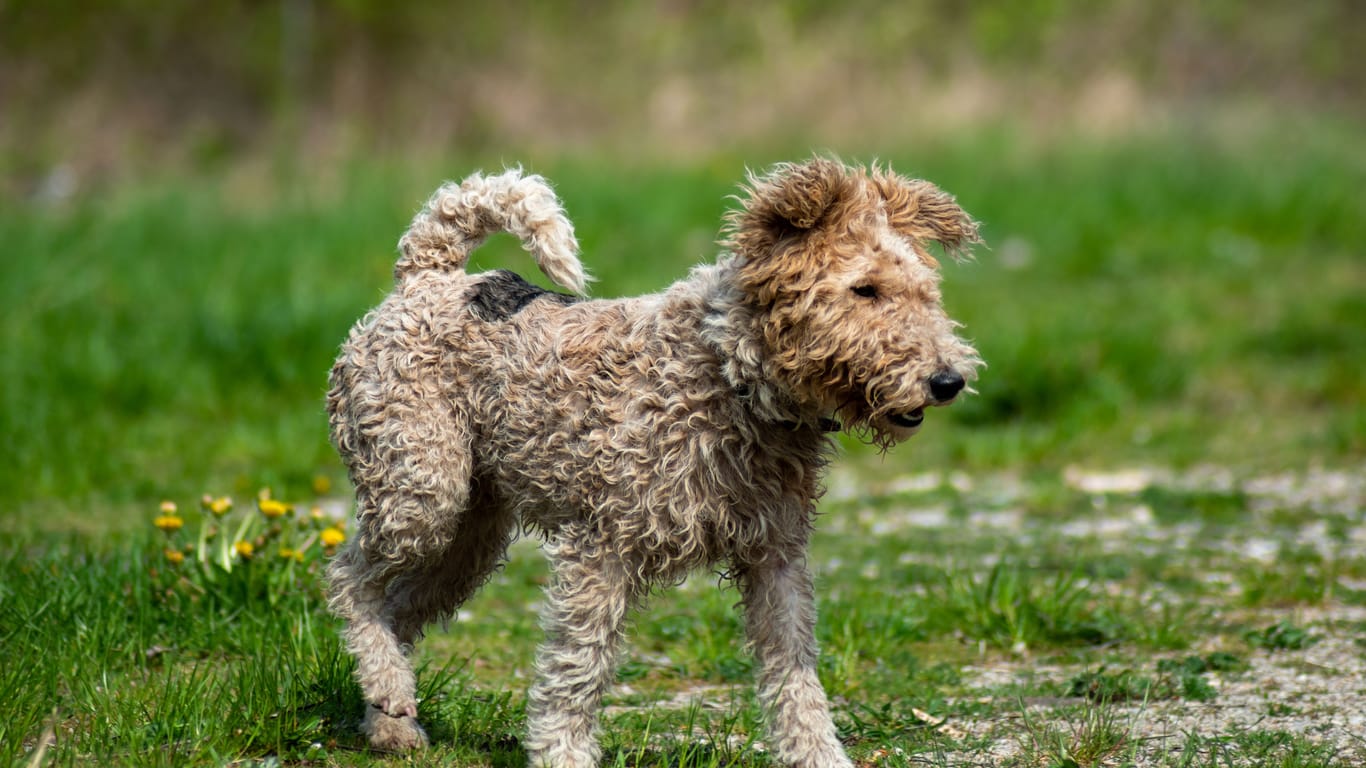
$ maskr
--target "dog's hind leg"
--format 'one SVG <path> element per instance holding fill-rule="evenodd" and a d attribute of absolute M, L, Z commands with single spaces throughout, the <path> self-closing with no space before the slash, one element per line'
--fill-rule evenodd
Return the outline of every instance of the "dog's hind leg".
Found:
<path fill-rule="evenodd" d="M 362 727 L 375 748 L 393 751 L 401 751 L 427 746 L 426 734 L 417 723 L 416 679 L 405 651 L 409 649 L 399 642 L 392 628 L 392 618 L 385 609 L 385 591 L 391 575 L 367 560 L 360 547 L 350 547 L 339 554 L 328 567 L 330 609 L 347 623 L 342 634 L 347 651 L 357 660 L 356 676 L 368 705 Z"/>
<path fill-rule="evenodd" d="M 409 610 L 404 603 L 412 595 L 400 586 L 410 575 L 429 570 L 449 547 L 468 507 L 471 470 L 468 430 L 459 429 L 448 406 L 428 405 L 422 398 L 410 397 L 406 399 L 405 420 L 383 419 L 368 433 L 343 434 L 338 440 L 352 472 L 358 499 L 357 534 L 328 568 L 329 608 L 346 622 L 342 639 L 357 662 L 356 676 L 369 707 L 362 727 L 375 748 L 398 751 L 426 746 L 426 736 L 417 722 L 416 678 L 407 656 L 412 646 L 396 633 L 397 616 Z M 351 413 L 350 423 L 360 422 L 366 414 Z"/>
<path fill-rule="evenodd" d="M 484 584 L 503 561 L 516 527 L 516 518 L 510 511 L 500 506 L 490 494 L 480 492 L 476 482 L 469 506 L 448 548 L 426 568 L 407 573 L 390 588 L 389 604 L 394 606 L 394 630 L 401 644 L 410 646 L 420 640 L 426 624 L 447 619 Z"/>
<path fill-rule="evenodd" d="M 547 637 L 536 658 L 536 680 L 529 693 L 527 751 L 531 768 L 588 768 L 597 766 L 601 755 L 596 736 L 598 705 L 614 676 L 615 659 L 627 616 L 640 594 L 623 564 L 602 543 L 561 531 L 560 538 L 545 546 L 554 572 L 542 618 Z"/>

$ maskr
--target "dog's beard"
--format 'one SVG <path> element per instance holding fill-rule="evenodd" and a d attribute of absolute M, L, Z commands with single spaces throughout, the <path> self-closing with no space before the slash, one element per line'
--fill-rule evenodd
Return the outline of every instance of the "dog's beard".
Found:
<path fill-rule="evenodd" d="M 835 411 L 845 425 L 845 431 L 865 443 L 876 446 L 884 452 L 899 443 L 906 441 L 917 433 L 924 422 L 926 408 L 925 404 L 908 404 L 904 406 L 888 406 L 874 407 L 866 402 L 863 391 L 855 395 L 847 395 Z"/>

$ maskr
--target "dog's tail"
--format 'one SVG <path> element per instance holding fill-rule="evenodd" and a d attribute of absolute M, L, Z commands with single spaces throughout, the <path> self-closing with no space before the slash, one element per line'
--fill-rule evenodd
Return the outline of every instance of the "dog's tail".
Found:
<path fill-rule="evenodd" d="M 519 167 L 495 175 L 472 174 L 459 184 L 448 183 L 438 189 L 414 219 L 399 243 L 401 255 L 395 266 L 395 278 L 399 279 L 421 270 L 463 270 L 471 252 L 491 234 L 505 231 L 517 236 L 545 274 L 556 283 L 582 296 L 590 279 L 577 257 L 578 247 L 571 224 L 553 191 L 541 176 L 523 174 Z"/>

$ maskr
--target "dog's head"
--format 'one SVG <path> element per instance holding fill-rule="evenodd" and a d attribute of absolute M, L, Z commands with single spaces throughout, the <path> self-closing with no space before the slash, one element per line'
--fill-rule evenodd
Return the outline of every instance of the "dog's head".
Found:
<path fill-rule="evenodd" d="M 908 179 L 881 168 L 851 168 L 831 159 L 817 158 L 802 164 L 783 164 L 764 176 L 752 176 L 741 208 L 728 215 L 724 244 L 736 255 L 735 286 L 755 316 L 766 376 L 777 381 L 798 405 L 827 414 L 834 413 L 884 447 L 916 433 L 927 406 L 948 405 L 973 378 L 981 362 L 975 351 L 955 334 L 956 325 L 941 306 L 938 263 L 926 247 L 933 240 L 955 258 L 979 240 L 975 223 L 949 195 L 928 182 Z"/>

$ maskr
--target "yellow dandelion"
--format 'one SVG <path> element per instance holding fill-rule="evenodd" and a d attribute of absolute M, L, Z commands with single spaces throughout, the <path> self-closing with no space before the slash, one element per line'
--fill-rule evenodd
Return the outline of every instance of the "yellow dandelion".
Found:
<path fill-rule="evenodd" d="M 318 521 L 319 522 L 324 520 L 326 516 L 321 506 L 315 505 L 310 508 L 309 513 L 310 518 L 314 521 Z"/>
<path fill-rule="evenodd" d="M 166 500 L 161 502 L 159 509 L 164 515 L 175 515 L 178 510 L 176 503 L 170 500 Z"/>
<path fill-rule="evenodd" d="M 177 515 L 173 513 L 164 514 L 157 517 L 153 520 L 153 525 L 159 529 L 168 533 L 176 531 L 183 527 L 184 523 L 183 519 Z"/>
<path fill-rule="evenodd" d="M 181 551 L 170 549 L 165 549 L 164 554 L 166 560 L 173 564 L 178 565 L 184 562 L 185 556 Z"/>
<path fill-rule="evenodd" d="M 284 515 L 291 510 L 291 506 L 274 499 L 266 498 L 258 500 L 258 507 L 262 514 L 269 518 L 277 518 Z"/>
<path fill-rule="evenodd" d="M 214 515 L 220 517 L 232 509 L 233 503 L 231 498 L 226 496 L 214 498 L 206 493 L 201 500 L 202 507 Z"/>
<path fill-rule="evenodd" d="M 325 475 L 317 475 L 312 478 L 312 489 L 315 495 L 322 496 L 327 494 L 331 489 L 331 479 Z"/>
<path fill-rule="evenodd" d="M 234 545 L 234 549 L 238 555 L 244 558 L 251 558 L 254 553 L 254 547 L 251 542 L 245 541 L 239 541 Z"/>
<path fill-rule="evenodd" d="M 328 527 L 320 532 L 320 539 L 324 546 L 329 548 L 334 547 L 344 542 L 346 537 L 343 531 L 336 527 Z"/>

